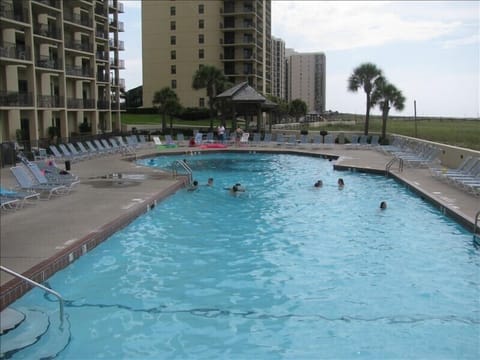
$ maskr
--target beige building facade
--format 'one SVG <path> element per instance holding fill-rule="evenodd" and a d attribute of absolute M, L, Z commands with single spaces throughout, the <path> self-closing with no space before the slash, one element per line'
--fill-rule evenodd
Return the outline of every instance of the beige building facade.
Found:
<path fill-rule="evenodd" d="M 179 1 L 162 0 L 158 1 L 142 1 L 142 47 L 143 69 L 143 106 L 151 107 L 154 93 L 167 86 L 175 90 L 183 107 L 209 107 L 205 89 L 197 90 L 192 89 L 192 80 L 195 73 L 202 65 L 214 66 L 220 69 L 231 83 L 236 84 L 246 81 L 261 93 L 270 93 L 271 89 L 270 76 L 270 67 L 271 27 L 270 0 L 201 0 Z"/>
<path fill-rule="evenodd" d="M 307 104 L 308 112 L 316 112 L 322 114 L 325 110 L 325 106 L 326 96 L 325 92 L 326 88 L 326 61 L 325 54 L 321 53 L 295 53 L 289 52 L 287 59 L 287 72 L 288 94 L 288 102 L 297 99 L 301 99 Z"/>
<path fill-rule="evenodd" d="M 28 141 L 35 147 L 40 139 L 48 138 L 53 132 L 62 139 L 67 139 L 80 131 L 82 127 L 91 128 L 90 134 L 109 132 L 121 128 L 121 106 L 120 93 L 125 87 L 124 80 L 120 78 L 120 70 L 126 68 L 119 51 L 124 50 L 124 43 L 119 38 L 119 32 L 124 31 L 124 25 L 118 18 L 124 10 L 123 4 L 117 0 L 1 0 L 0 15 L 0 141 Z"/>

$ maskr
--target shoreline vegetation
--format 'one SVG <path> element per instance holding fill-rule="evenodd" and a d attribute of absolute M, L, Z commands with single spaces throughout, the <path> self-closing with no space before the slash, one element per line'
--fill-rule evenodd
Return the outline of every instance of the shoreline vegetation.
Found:
<path fill-rule="evenodd" d="M 427 117 L 417 117 L 416 121 L 412 116 L 389 116 L 387 126 L 387 133 L 393 133 L 451 145 L 480 151 L 480 118 Z M 364 121 L 365 115 L 355 114 L 343 114 L 339 113 L 328 116 L 328 123 L 317 127 L 308 126 L 309 133 L 315 133 L 322 130 L 331 131 L 349 131 L 362 133 L 364 128 Z M 160 114 L 134 114 L 124 113 L 122 116 L 122 123 L 130 125 L 153 125 L 157 126 L 161 124 L 162 119 Z M 196 120 L 184 120 L 173 118 L 173 125 L 185 126 L 200 127 L 207 129 L 210 127 L 210 119 Z M 381 115 L 371 115 L 370 119 L 369 130 L 370 133 L 381 133 Z M 214 119 L 214 126 L 219 125 L 219 119 Z"/>

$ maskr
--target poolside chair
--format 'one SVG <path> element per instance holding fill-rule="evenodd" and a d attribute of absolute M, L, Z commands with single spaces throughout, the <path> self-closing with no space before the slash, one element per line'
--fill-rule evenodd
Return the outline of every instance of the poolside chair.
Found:
<path fill-rule="evenodd" d="M 99 151 L 103 153 L 112 154 L 114 152 L 112 148 L 105 148 L 100 141 L 100 140 L 97 139 L 93 140 L 93 141 L 95 145 L 99 150 Z"/>
<path fill-rule="evenodd" d="M 26 191 L 20 191 L 4 189 L 5 188 L 0 187 L 0 196 L 5 199 L 9 198 L 13 200 L 18 200 L 19 202 L 16 207 L 22 207 L 26 204 L 34 204 L 36 199 L 37 201 L 40 197 L 40 193 L 36 192 Z"/>
<path fill-rule="evenodd" d="M 361 135 L 358 141 L 358 147 L 360 148 L 364 148 L 369 147 L 368 140 L 368 136 L 366 135 Z"/>
<path fill-rule="evenodd" d="M 88 154 L 88 155 L 90 158 L 94 156 L 98 155 L 100 154 L 96 151 L 93 151 L 86 148 L 85 149 L 85 145 L 81 142 L 77 142 L 76 144 L 77 146 L 83 154 Z"/>
<path fill-rule="evenodd" d="M 283 134 L 279 133 L 277 134 L 276 135 L 276 145 L 282 146 L 285 142 L 285 138 Z"/>
<path fill-rule="evenodd" d="M 105 153 L 106 152 L 102 151 L 98 148 L 94 146 L 92 142 L 88 140 L 89 141 L 85 141 L 85 143 L 90 151 L 91 153 L 99 155 L 104 155 Z"/>
<path fill-rule="evenodd" d="M 156 148 L 159 149 L 164 148 L 165 146 L 161 141 L 159 136 L 152 136 L 153 141 Z"/>
<path fill-rule="evenodd" d="M 132 135 L 126 137 L 127 145 L 135 149 L 139 147 L 138 140 L 136 136 L 132 134 Z"/>
<path fill-rule="evenodd" d="M 13 198 L 5 197 L 2 195 L 0 195 L 0 208 L 4 210 L 17 210 L 21 205 L 21 201 L 18 199 Z"/>
<path fill-rule="evenodd" d="M 250 134 L 248 132 L 244 132 L 241 137 L 240 140 L 239 144 L 244 146 L 248 145 L 249 140 L 249 136 Z"/>
<path fill-rule="evenodd" d="M 322 147 L 326 149 L 327 148 L 332 148 L 335 144 L 335 138 L 333 134 L 329 134 L 324 136 L 324 142 L 322 146 Z"/>
<path fill-rule="evenodd" d="M 185 145 L 185 141 L 184 134 L 182 133 L 178 133 L 176 136 L 177 145 L 180 146 L 181 146 Z"/>
<path fill-rule="evenodd" d="M 260 144 L 261 138 L 261 134 L 259 133 L 254 133 L 253 136 L 252 142 L 251 146 L 258 146 Z"/>
<path fill-rule="evenodd" d="M 177 147 L 177 145 L 173 139 L 171 135 L 167 134 L 166 133 L 165 138 L 166 146 L 169 147 Z"/>
<path fill-rule="evenodd" d="M 56 186 L 61 185 L 66 187 L 69 193 L 74 187 L 74 186 L 79 184 L 80 182 L 76 176 L 74 176 L 67 172 L 64 172 L 57 168 L 53 166 L 47 170 L 41 171 L 37 164 L 31 162 L 28 164 L 24 164 L 25 168 L 30 172 L 34 179 L 38 184 L 45 185 L 51 185 Z"/>
<path fill-rule="evenodd" d="M 272 141 L 272 133 L 265 133 L 263 140 L 261 141 L 261 145 L 264 146 L 269 146 Z"/>
<path fill-rule="evenodd" d="M 350 143 L 347 143 L 345 146 L 346 149 L 355 149 L 358 145 L 359 136 L 356 134 L 352 134 L 351 136 Z"/>
<path fill-rule="evenodd" d="M 300 138 L 298 145 L 300 147 L 305 147 L 309 144 L 308 135 L 306 134 L 302 134 L 301 133 Z"/>
<path fill-rule="evenodd" d="M 53 144 L 49 146 L 49 148 L 52 153 L 54 158 L 58 160 L 62 160 L 67 159 L 58 149 L 55 145 L 53 145 Z"/>
<path fill-rule="evenodd" d="M 379 141 L 379 137 L 380 139 L 379 135 L 372 135 L 370 143 L 371 147 L 375 147 L 380 146 Z"/>
<path fill-rule="evenodd" d="M 90 154 L 87 152 L 88 153 L 79 152 L 72 143 L 67 143 L 66 145 L 71 153 L 77 158 L 81 159 L 85 159 L 90 158 Z"/>
<path fill-rule="evenodd" d="M 69 191 L 67 187 L 63 185 L 41 184 L 34 181 L 25 168 L 20 166 L 16 166 L 11 168 L 10 169 L 16 180 L 20 188 L 23 190 L 40 192 L 41 194 L 48 193 L 47 199 L 50 199 L 54 195 L 66 195 Z"/>
<path fill-rule="evenodd" d="M 140 134 L 139 136 L 138 134 L 139 143 L 142 148 L 154 147 L 155 145 L 154 143 L 146 140 L 146 136 L 142 134 Z"/>
<path fill-rule="evenodd" d="M 195 143 L 197 145 L 201 145 L 203 142 L 203 133 L 199 132 L 198 131 L 195 135 L 195 139 L 194 137 Z"/>

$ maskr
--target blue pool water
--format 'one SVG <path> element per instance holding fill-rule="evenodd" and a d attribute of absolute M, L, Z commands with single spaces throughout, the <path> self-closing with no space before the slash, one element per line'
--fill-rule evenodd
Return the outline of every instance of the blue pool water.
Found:
<path fill-rule="evenodd" d="M 211 154 L 204 155 L 165 157 L 141 161 L 147 166 L 165 167 L 175 159 L 186 159 L 200 185 L 214 177 L 214 187 L 201 186 L 195 193 L 181 190 L 49 280 L 49 284 L 68 300 L 66 309 L 71 335 L 70 342 L 59 359 L 177 359 L 389 359 L 410 358 L 433 359 L 474 359 L 480 357 L 480 254 L 472 242 L 472 235 L 427 203 L 391 179 L 358 173 L 333 171 L 332 162 L 325 159 L 290 155 L 248 154 Z M 13 305 L 19 307 L 58 311 L 58 304 L 38 290 L 33 290 Z M 248 190 L 235 198 L 224 189 L 239 181 Z M 340 176 L 345 180 L 345 188 L 340 191 L 335 183 Z M 317 179 L 323 179 L 324 186 L 318 190 L 312 186 Z M 388 201 L 388 210 L 378 209 L 381 200 Z"/>

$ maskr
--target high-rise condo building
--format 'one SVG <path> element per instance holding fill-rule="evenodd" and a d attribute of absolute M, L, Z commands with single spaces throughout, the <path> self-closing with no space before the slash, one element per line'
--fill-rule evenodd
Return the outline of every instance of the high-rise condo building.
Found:
<path fill-rule="evenodd" d="M 272 48 L 271 52 L 272 62 L 272 71 L 271 69 L 272 77 L 272 95 L 282 99 L 286 99 L 286 87 L 285 81 L 286 77 L 285 68 L 285 43 L 281 38 L 276 38 L 272 36 Z"/>
<path fill-rule="evenodd" d="M 120 58 L 119 51 L 124 50 L 124 42 L 119 40 L 119 32 L 124 31 L 124 25 L 119 19 L 119 14 L 124 12 L 123 4 L 117 0 L 0 0 L 0 141 L 21 141 L 35 145 L 39 141 L 55 134 L 64 140 L 85 129 L 91 133 L 110 132 L 121 127 L 121 115 L 120 92 L 125 87 L 124 80 L 120 78 L 120 70 L 125 68 L 124 60 Z"/>
<path fill-rule="evenodd" d="M 180 1 L 160 0 L 162 1 L 142 1 L 142 42 L 143 74 L 143 106 L 148 107 L 152 106 L 153 93 L 165 87 L 170 87 L 176 92 L 182 105 L 186 107 L 208 107 L 208 100 L 205 89 L 197 90 L 192 89 L 192 79 L 196 71 L 203 65 L 210 65 L 222 70 L 229 81 L 234 84 L 246 81 L 258 91 L 268 95 L 271 91 L 270 74 L 271 58 L 271 0 L 202 0 Z"/>
<path fill-rule="evenodd" d="M 288 94 L 288 102 L 296 99 L 300 99 L 306 102 L 309 112 L 316 112 L 320 114 L 325 111 L 326 70 L 326 61 L 324 53 L 293 53 L 289 51 L 287 59 L 287 72 Z"/>

